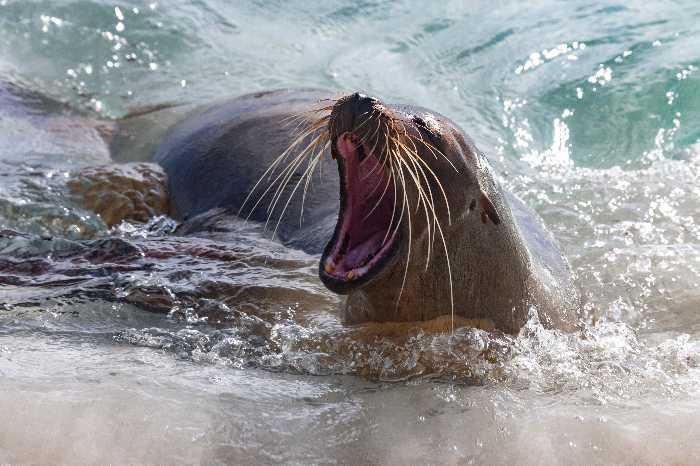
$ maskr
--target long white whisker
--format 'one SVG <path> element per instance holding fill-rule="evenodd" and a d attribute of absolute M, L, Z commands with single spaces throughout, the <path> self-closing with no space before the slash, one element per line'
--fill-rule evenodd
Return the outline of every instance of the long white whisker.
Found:
<path fill-rule="evenodd" d="M 294 175 L 298 167 L 302 164 L 304 160 L 309 154 L 309 149 L 316 146 L 325 137 L 323 132 L 312 141 L 307 146 L 292 162 L 285 170 L 287 174 L 279 185 L 273 197 L 273 199 L 268 209 L 268 219 L 265 224 L 265 228 L 266 228 L 276 206 L 284 191 L 284 189 Z"/>
<path fill-rule="evenodd" d="M 398 309 L 400 302 L 404 290 L 411 257 L 412 229 L 411 221 L 410 204 L 408 199 L 406 186 L 402 168 L 401 167 L 399 174 L 403 188 L 403 200 L 401 216 L 399 220 L 399 225 L 404 211 L 407 211 L 408 215 L 408 229 L 409 233 L 406 265 L 404 271 L 401 287 L 395 305 L 395 313 L 398 313 Z"/>
<path fill-rule="evenodd" d="M 291 151 L 295 148 L 311 134 L 313 133 L 313 130 L 306 130 L 295 139 L 285 151 L 276 158 L 260 177 L 244 200 L 239 209 L 238 214 L 239 216 L 260 184 L 268 175 L 272 176 L 273 170 L 288 156 Z M 250 210 L 248 215 L 246 216 L 246 220 L 250 217 L 267 193 L 272 187 L 279 177 L 271 183 L 255 204 Z"/>
<path fill-rule="evenodd" d="M 319 164 L 324 152 L 328 149 L 330 145 L 330 141 L 326 141 L 325 145 L 324 145 L 312 159 L 307 170 L 305 175 L 306 179 L 303 192 L 302 199 L 300 214 L 300 227 L 302 226 L 302 222 L 305 202 L 309 186 L 315 169 Z"/>

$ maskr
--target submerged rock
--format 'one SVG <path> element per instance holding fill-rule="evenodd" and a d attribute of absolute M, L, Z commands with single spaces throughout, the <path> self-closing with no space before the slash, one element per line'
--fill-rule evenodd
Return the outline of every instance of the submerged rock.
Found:
<path fill-rule="evenodd" d="M 87 208 L 97 213 L 108 226 L 113 226 L 125 220 L 135 222 L 145 223 L 151 218 L 168 212 L 168 203 L 167 177 L 159 165 L 148 163 L 128 163 L 116 165 L 104 165 L 85 168 L 73 173 L 68 185 L 72 193 L 80 197 L 80 202 Z"/>

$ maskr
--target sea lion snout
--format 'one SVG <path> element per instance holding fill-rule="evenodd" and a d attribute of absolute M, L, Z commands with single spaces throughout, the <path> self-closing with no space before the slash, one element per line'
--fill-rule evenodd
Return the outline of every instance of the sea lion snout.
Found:
<path fill-rule="evenodd" d="M 356 91 L 355 93 L 347 95 L 337 100 L 332 109 L 330 117 L 329 128 L 332 140 L 334 140 L 344 132 L 349 131 L 357 127 L 359 119 L 365 119 L 372 113 L 379 101 L 378 99 Z"/>
<path fill-rule="evenodd" d="M 354 106 L 355 114 L 361 114 L 370 110 L 371 110 L 374 104 L 378 102 L 377 98 L 372 97 L 360 92 L 356 92 L 344 98 L 339 100 L 336 105 L 340 104 L 344 106 L 350 105 Z"/>
<path fill-rule="evenodd" d="M 380 118 L 381 112 L 377 111 L 378 100 L 359 93 L 355 93 L 339 99 L 333 107 L 329 121 L 329 136 L 332 143 L 332 153 L 338 164 L 340 206 L 337 223 L 332 239 L 328 242 L 320 261 L 319 276 L 329 289 L 342 294 L 366 284 L 374 278 L 392 261 L 399 246 L 401 216 L 396 213 L 397 198 L 402 192 L 396 184 L 388 147 L 384 142 L 388 128 Z"/>

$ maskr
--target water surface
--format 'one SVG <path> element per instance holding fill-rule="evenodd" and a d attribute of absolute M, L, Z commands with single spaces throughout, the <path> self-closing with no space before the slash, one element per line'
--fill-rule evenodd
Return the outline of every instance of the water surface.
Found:
<path fill-rule="evenodd" d="M 626 1 L 448 2 L 426 6 L 425 2 L 226 2 L 222 0 L 127 1 L 73 0 L 0 0 L 0 79 L 51 99 L 0 91 L 0 359 L 0 463 L 79 463 L 506 464 L 692 464 L 700 462 L 699 426 L 700 339 L 700 5 L 693 1 L 659 2 Z M 202 103 L 249 91 L 296 86 L 365 91 L 385 99 L 427 106 L 459 122 L 489 157 L 503 185 L 521 197 L 545 219 L 571 261 L 587 303 L 584 330 L 570 335 L 542 328 L 534 315 L 519 335 L 508 336 L 464 328 L 438 336 L 414 329 L 399 337 L 372 336 L 343 326 L 338 315 L 339 298 L 324 289 L 316 277 L 317 258 L 278 246 L 261 227 L 240 222 L 238 239 L 175 237 L 173 220 L 159 216 L 146 225 L 124 223 L 111 229 L 70 194 L 66 184 L 73 170 L 110 161 L 93 128 L 103 119 L 118 118 L 133 110 L 163 103 Z"/>

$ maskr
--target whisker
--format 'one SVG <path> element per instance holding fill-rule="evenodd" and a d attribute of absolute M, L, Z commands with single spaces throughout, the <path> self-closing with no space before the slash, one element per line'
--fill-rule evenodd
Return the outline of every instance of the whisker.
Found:
<path fill-rule="evenodd" d="M 421 204 L 423 205 L 424 213 L 425 213 L 428 238 L 428 244 L 427 261 L 429 261 L 431 256 L 431 235 L 432 235 L 430 218 L 428 210 L 427 196 L 422 186 L 422 184 L 417 174 L 412 171 L 410 166 L 397 150 L 394 154 L 397 158 L 401 166 L 405 167 L 407 171 L 414 183 L 418 192 L 417 212 Z"/>
<path fill-rule="evenodd" d="M 319 142 L 324 139 L 324 133 L 321 133 L 306 146 L 301 152 L 282 172 L 286 174 L 275 192 L 273 196 L 273 200 L 268 208 L 268 221 L 270 216 L 274 210 L 286 186 L 294 175 L 297 169 L 309 154 L 311 148 L 316 147 Z M 265 227 L 267 227 L 267 223 L 266 221 Z"/>
<path fill-rule="evenodd" d="M 436 159 L 438 158 L 438 155 L 444 159 L 456 172 L 460 172 L 459 171 L 456 166 L 449 160 L 445 154 L 429 142 L 427 141 L 419 134 L 419 139 L 422 144 L 431 152 Z"/>
<path fill-rule="evenodd" d="M 273 201 L 280 190 L 284 188 L 289 178 L 307 155 L 309 147 L 313 146 L 313 140 L 286 166 L 268 186 L 251 209 L 246 219 L 246 221 L 281 178 L 283 181 L 278 187 L 273 196 Z M 307 130 L 304 134 L 300 135 L 284 153 L 274 161 L 272 166 L 266 171 L 253 188 L 244 202 L 243 206 L 255 191 L 257 187 L 264 178 L 268 172 L 282 161 L 294 147 L 310 135 Z M 265 227 L 266 229 L 274 207 L 272 203 L 268 207 L 268 215 Z M 324 136 L 322 132 L 316 139 Z"/>
<path fill-rule="evenodd" d="M 370 122 L 373 119 L 379 118 L 375 115 L 379 112 L 375 109 L 373 109 L 372 112 L 365 122 L 363 122 L 363 125 Z M 360 139 L 360 143 L 364 143 L 371 138 L 369 133 L 368 133 Z M 356 127 L 353 131 L 357 131 L 360 127 Z M 376 128 L 375 131 L 376 133 Z"/>
<path fill-rule="evenodd" d="M 433 217 L 432 228 L 436 228 L 443 247 L 448 271 L 451 312 L 451 329 L 454 333 L 454 292 L 450 258 L 444 231 L 438 219 L 431 187 L 426 173 L 421 166 L 422 164 L 435 180 L 438 185 L 447 207 L 449 217 L 449 203 L 443 186 L 436 174 L 417 152 L 417 148 L 412 140 L 413 150 L 404 142 L 400 140 L 399 132 L 392 133 L 392 144 L 397 148 L 391 151 L 392 156 L 397 158 L 400 169 L 400 174 L 405 199 L 407 195 L 405 191 L 406 185 L 404 167 L 413 181 L 418 191 L 418 204 L 423 203 L 428 229 L 428 247 L 430 252 L 431 221 L 426 209 L 429 209 Z M 406 198 L 403 207 L 409 204 L 409 248 L 406 267 L 404 271 L 404 276 L 400 293 L 396 303 L 397 309 L 404 289 L 410 256 L 411 227 L 410 208 L 410 203 Z M 427 184 L 430 195 L 430 200 L 422 185 L 423 181 Z M 411 139 L 404 127 L 404 135 Z M 392 121 L 392 130 L 396 125 Z M 432 256 L 429 251 L 428 257 Z"/>
<path fill-rule="evenodd" d="M 436 221 L 433 227 L 437 227 L 445 255 L 446 263 L 448 271 L 449 284 L 450 288 L 451 320 L 451 329 L 454 333 L 454 298 L 453 281 L 450 258 L 446 240 L 442 226 L 440 222 Z M 441 182 L 435 173 L 423 159 L 416 153 L 414 159 L 417 160 L 424 165 L 426 169 L 430 172 L 437 183 L 443 195 L 448 211 L 448 217 L 449 215 L 449 202 Z M 434 219 L 437 220 L 437 213 L 436 214 L 434 203 L 431 203 L 431 209 Z M 428 184 L 427 177 L 421 168 L 421 171 Z"/>
<path fill-rule="evenodd" d="M 353 132 L 355 132 L 362 128 L 367 122 L 371 120 L 371 118 L 367 118 L 359 125 L 354 127 L 352 131 Z M 369 110 L 368 110 L 359 115 L 356 116 L 355 119 L 356 120 L 369 113 L 370 113 Z M 374 112 L 374 109 L 372 109 L 372 112 Z"/>
<path fill-rule="evenodd" d="M 302 225 L 302 221 L 304 209 L 305 201 L 310 183 L 312 179 L 313 173 L 316 167 L 319 163 L 322 157 L 324 152 L 330 147 L 330 141 L 326 141 L 325 145 L 320 149 L 316 155 L 312 158 L 313 162 L 309 164 L 309 166 L 305 174 L 306 179 L 303 192 L 301 205 L 300 216 L 300 228 Z"/>
<path fill-rule="evenodd" d="M 413 137 L 409 137 L 409 141 L 410 141 L 413 147 L 412 153 L 416 160 L 425 167 L 425 168 L 432 176 L 439 188 L 444 199 L 447 210 L 448 220 L 448 224 L 451 225 L 451 211 L 448 199 L 442 183 L 431 167 L 427 163 L 418 153 L 417 146 L 415 145 L 415 141 Z M 426 176 L 426 183 L 429 184 L 427 178 Z"/>
<path fill-rule="evenodd" d="M 376 209 L 381 203 L 388 189 L 391 182 L 391 178 L 387 176 L 387 181 L 383 191 L 379 199 L 375 204 L 373 208 L 368 212 L 362 220 L 363 221 L 367 219 Z M 380 180 L 370 194 L 370 195 L 374 193 L 375 192 L 377 187 L 381 184 L 381 180 Z M 391 225 L 391 223 L 388 224 Z"/>
<path fill-rule="evenodd" d="M 374 158 L 377 158 L 378 162 L 366 176 L 365 178 L 366 178 L 372 175 L 376 169 L 377 169 L 384 165 L 380 159 L 376 157 Z M 379 141 L 379 140 L 378 136 L 375 141 L 375 143 L 373 147 L 370 151 L 369 155 L 374 154 L 374 151 Z M 381 123 L 379 122 L 378 121 L 377 129 L 375 129 L 375 135 L 377 131 L 378 130 Z"/>
<path fill-rule="evenodd" d="M 291 152 L 309 136 L 315 131 L 306 129 L 296 137 L 296 138 L 285 151 L 277 157 L 275 159 L 260 177 L 247 195 L 238 211 L 239 216 L 259 186 L 268 175 L 272 177 L 275 169 Z M 273 181 L 250 210 L 248 215 L 246 217 L 246 221 L 250 217 L 267 193 L 272 187 L 279 177 L 274 181 Z"/>
<path fill-rule="evenodd" d="M 397 184 L 398 183 L 394 182 L 394 206 L 392 210 L 392 216 L 388 225 L 387 231 L 383 240 L 382 239 L 382 244 L 385 244 L 387 240 L 390 236 L 392 223 L 395 217 L 396 210 L 397 194 Z M 396 181 L 395 178 L 396 177 L 395 173 L 393 160 L 389 157 L 388 150 L 388 137 L 389 139 L 388 132 L 385 135 L 386 142 L 385 146 L 386 160 L 389 166 L 390 170 L 390 177 Z M 398 229 L 401 223 L 400 218 L 395 229 L 394 234 Z"/>
<path fill-rule="evenodd" d="M 427 192 L 429 196 L 429 204 L 427 201 L 425 189 L 419 187 L 419 194 L 423 200 L 423 204 L 426 218 L 426 225 L 428 229 L 428 253 L 426 259 L 426 264 L 425 269 L 427 270 L 430 261 L 432 248 L 435 237 L 434 235 L 435 225 L 437 222 L 437 217 L 435 214 L 433 193 L 425 173 L 417 162 L 414 157 L 408 154 L 408 157 L 415 170 L 419 172 L 422 177 L 422 180 L 416 175 L 421 186 L 424 180 L 428 190 Z M 428 212 L 428 208 L 429 206 L 432 214 L 433 212 L 433 218 L 432 223 Z"/>
<path fill-rule="evenodd" d="M 283 207 L 282 211 L 278 217 L 278 219 L 272 234 L 273 238 L 275 236 L 280 224 L 289 205 L 294 195 L 304 179 L 304 177 L 300 177 L 289 196 L 284 206 Z M 267 227 L 267 222 L 265 223 L 266 227 Z M 269 222 L 269 216 L 268 219 Z"/>
<path fill-rule="evenodd" d="M 397 298 L 395 306 L 395 312 L 397 313 L 405 286 L 411 255 L 412 231 L 412 226 L 410 210 L 410 204 L 405 187 L 405 181 L 402 168 L 399 174 L 403 188 L 403 200 L 401 216 L 399 220 L 399 226 L 404 211 L 408 211 L 408 229 L 409 233 L 407 254 L 406 267 L 405 265 L 400 291 Z"/>
<path fill-rule="evenodd" d="M 448 222 L 451 226 L 451 208 L 444 184 L 433 167 L 427 162 L 431 158 L 445 160 L 454 170 L 459 171 L 445 154 L 423 137 L 422 133 L 406 125 L 403 119 L 381 106 L 375 106 L 355 117 L 356 124 L 351 131 L 356 134 L 361 132 L 360 145 L 372 146 L 367 156 L 376 158 L 376 164 L 361 178 L 364 183 L 379 170 L 384 173 L 368 191 L 368 200 L 381 192 L 373 206 L 361 221 L 367 220 L 380 206 L 393 187 L 393 202 L 391 215 L 382 244 L 398 233 L 400 228 L 407 228 L 408 240 L 404 270 L 395 305 L 397 313 L 407 284 L 414 247 L 413 243 L 414 221 L 421 222 L 425 216 L 425 231 L 418 231 L 417 241 L 427 240 L 427 254 L 424 270 L 428 271 L 433 254 L 444 252 L 448 274 L 451 311 L 451 327 L 454 332 L 454 288 L 451 263 L 443 221 L 442 202 L 444 201 Z M 282 153 L 276 157 L 255 184 L 239 209 L 239 214 L 252 202 L 253 196 L 263 191 L 248 213 L 248 219 L 264 200 L 268 201 L 265 229 L 274 221 L 273 237 L 275 236 L 296 194 L 302 190 L 298 224 L 302 226 L 306 200 L 313 182 L 314 173 L 321 173 L 323 157 L 332 145 L 331 134 L 335 136 L 338 122 L 330 117 L 336 101 L 329 98 L 330 103 L 285 117 L 283 123 L 293 125 L 294 139 Z M 408 189 L 412 183 L 411 190 L 416 189 L 415 207 Z M 441 248 L 435 243 L 439 236 Z M 268 184 L 262 191 L 263 182 Z M 273 220 L 278 210 L 280 215 Z"/>

